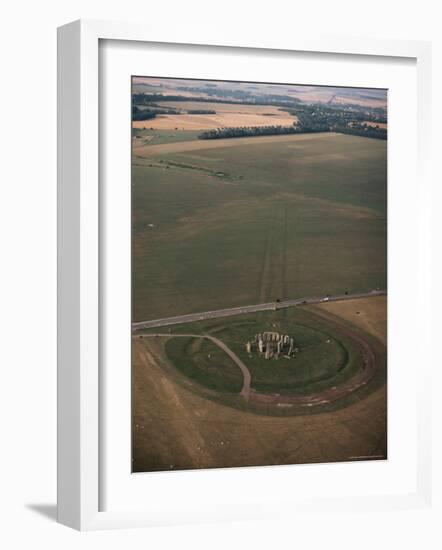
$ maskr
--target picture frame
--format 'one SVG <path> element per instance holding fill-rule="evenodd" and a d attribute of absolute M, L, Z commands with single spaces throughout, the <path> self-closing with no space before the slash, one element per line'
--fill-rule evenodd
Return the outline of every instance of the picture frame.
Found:
<path fill-rule="evenodd" d="M 416 64 L 417 96 L 417 165 L 416 194 L 418 207 L 416 245 L 420 269 L 417 274 L 418 306 L 423 311 L 430 311 L 431 281 L 430 254 L 427 245 L 431 234 L 430 221 L 432 185 L 429 172 L 431 101 L 430 93 L 431 43 L 346 37 L 282 37 L 278 43 L 267 44 L 264 39 L 248 40 L 206 36 L 188 37 L 185 30 L 172 36 L 142 25 L 124 23 L 81 20 L 65 25 L 58 30 L 58 408 L 58 522 L 80 530 L 161 525 L 193 522 L 278 517 L 293 514 L 326 512 L 332 507 L 334 511 L 366 511 L 428 506 L 431 500 L 431 442 L 430 423 L 431 403 L 429 398 L 431 359 L 431 328 L 429 315 L 422 322 L 419 341 L 423 349 L 427 343 L 426 359 L 420 365 L 422 372 L 416 384 L 417 471 L 415 488 L 383 494 L 350 495 L 333 498 L 315 497 L 298 501 L 266 499 L 249 501 L 246 509 L 234 507 L 234 493 L 230 502 L 218 502 L 215 496 L 208 502 L 195 502 L 187 507 L 136 507 L 104 509 L 99 486 L 103 483 L 103 438 L 101 424 L 106 396 L 102 383 L 103 357 L 100 341 L 103 321 L 102 288 L 103 265 L 101 248 L 102 182 L 100 178 L 100 112 L 100 46 L 105 42 L 118 42 L 128 44 L 173 44 L 175 48 L 194 46 L 228 48 L 231 53 L 252 51 L 303 52 L 310 55 L 355 56 L 413 60 Z M 155 479 L 155 485 L 170 487 L 179 481 L 173 471 Z M 241 472 L 223 472 L 223 483 L 237 482 Z M 200 472 L 201 476 L 197 482 L 194 473 L 190 474 L 194 483 L 208 483 L 210 472 Z M 279 479 L 283 481 L 288 469 L 278 471 Z M 333 475 L 342 475 L 342 466 L 335 468 Z"/>

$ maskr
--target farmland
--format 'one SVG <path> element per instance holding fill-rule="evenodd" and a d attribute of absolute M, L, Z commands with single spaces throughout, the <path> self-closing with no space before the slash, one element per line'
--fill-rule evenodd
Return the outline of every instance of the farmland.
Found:
<path fill-rule="evenodd" d="M 221 127 L 244 126 L 291 125 L 297 121 L 296 117 L 273 106 L 237 105 L 217 103 L 184 101 L 182 102 L 159 102 L 158 106 L 181 110 L 180 114 L 174 115 L 160 115 L 153 120 L 133 122 L 133 128 L 148 128 L 166 130 L 177 130 L 182 131 L 211 129 Z M 210 114 L 188 114 L 188 112 L 203 109 L 215 111 Z"/>
<path fill-rule="evenodd" d="M 141 146 L 133 149 L 132 183 L 133 217 L 133 320 L 137 321 L 240 305 L 320 294 L 365 291 L 386 285 L 386 141 L 328 133 L 324 134 L 281 136 L 205 141 L 187 141 Z"/>

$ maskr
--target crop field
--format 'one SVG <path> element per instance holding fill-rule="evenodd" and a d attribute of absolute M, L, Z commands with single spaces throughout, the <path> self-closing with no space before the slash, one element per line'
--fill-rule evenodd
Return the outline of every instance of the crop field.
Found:
<path fill-rule="evenodd" d="M 134 379 L 133 406 L 133 471 L 145 471 L 301 463 L 386 458 L 386 425 L 385 346 L 378 338 L 377 329 L 370 334 L 360 327 L 358 333 L 377 354 L 377 373 L 369 384 L 333 405 L 304 408 L 303 412 L 287 409 L 255 409 L 238 396 L 241 383 L 239 370 L 222 351 L 201 338 L 186 338 L 185 334 L 212 334 L 226 343 L 246 362 L 252 374 L 252 386 L 263 393 L 284 389 L 297 392 L 311 392 L 317 384 L 323 387 L 341 383 L 353 374 L 360 364 L 359 352 L 346 327 L 354 327 L 347 317 L 357 310 L 366 324 L 375 327 L 386 323 L 386 309 L 382 299 L 367 298 L 348 302 L 349 306 L 341 317 L 338 304 L 329 304 L 333 312 L 312 306 L 194 323 L 172 327 L 167 337 L 154 337 L 154 329 L 133 337 L 133 373 Z M 290 331 L 298 342 L 300 353 L 292 360 L 256 360 L 245 352 L 244 343 L 254 332 L 265 329 Z"/>
<path fill-rule="evenodd" d="M 339 134 L 326 133 L 223 140 L 164 141 L 155 146 L 155 139 L 133 148 L 132 185 L 133 225 L 133 322 L 176 315 L 305 296 L 364 291 L 386 287 L 386 141 Z"/>
<path fill-rule="evenodd" d="M 178 109 L 181 114 L 167 115 L 159 115 L 155 119 L 146 121 L 133 121 L 133 128 L 148 128 L 164 130 L 174 130 L 185 131 L 214 129 L 221 127 L 258 126 L 278 125 L 289 126 L 298 121 L 296 117 L 274 106 L 244 105 L 227 104 L 219 103 L 182 101 L 184 102 L 172 102 L 158 103 L 158 105 L 168 108 Z M 188 110 L 202 110 L 200 109 L 215 111 L 215 113 L 207 114 L 188 114 Z"/>

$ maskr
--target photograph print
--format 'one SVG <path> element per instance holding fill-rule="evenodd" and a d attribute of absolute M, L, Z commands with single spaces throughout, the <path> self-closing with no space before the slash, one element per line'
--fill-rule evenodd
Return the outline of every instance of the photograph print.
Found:
<path fill-rule="evenodd" d="M 387 90 L 318 85 L 174 79 L 133 75 L 131 85 L 132 216 L 132 472 L 144 472 L 377 460 L 387 460 Z"/>

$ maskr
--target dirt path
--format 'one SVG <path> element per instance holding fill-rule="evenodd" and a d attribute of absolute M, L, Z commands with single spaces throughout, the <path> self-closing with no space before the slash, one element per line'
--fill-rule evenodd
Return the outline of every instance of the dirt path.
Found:
<path fill-rule="evenodd" d="M 248 402 L 251 389 L 251 374 L 247 367 L 235 353 L 225 344 L 217 338 L 209 335 L 185 334 L 168 334 L 156 333 L 154 334 L 146 334 L 142 337 L 179 337 L 198 338 L 202 338 L 210 340 L 227 354 L 240 369 L 243 375 L 243 385 L 240 394 Z"/>

